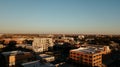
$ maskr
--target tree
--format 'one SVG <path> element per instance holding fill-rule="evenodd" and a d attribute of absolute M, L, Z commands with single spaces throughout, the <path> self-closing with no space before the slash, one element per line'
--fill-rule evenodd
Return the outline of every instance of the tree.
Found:
<path fill-rule="evenodd" d="M 23 41 L 23 44 L 31 44 L 32 45 L 33 40 L 27 40 L 27 39 Z"/>
<path fill-rule="evenodd" d="M 16 41 L 12 40 L 8 42 L 10 43 L 2 50 L 5 51 L 11 51 L 16 50 L 16 46 L 15 45 L 17 44 Z"/>

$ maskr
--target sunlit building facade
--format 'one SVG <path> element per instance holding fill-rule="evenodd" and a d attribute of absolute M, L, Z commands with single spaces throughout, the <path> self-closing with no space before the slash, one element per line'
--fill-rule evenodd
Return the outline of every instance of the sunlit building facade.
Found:
<path fill-rule="evenodd" d="M 52 38 L 34 38 L 33 41 L 33 45 L 32 43 L 33 49 L 35 52 L 41 52 L 49 50 L 48 49 L 48 48 L 53 46 L 53 42 Z"/>
<path fill-rule="evenodd" d="M 94 48 L 80 48 L 78 49 L 70 50 L 70 59 L 74 61 L 72 62 L 80 63 L 85 65 L 95 67 L 93 66 L 101 67 L 102 65 L 102 52 Z"/>

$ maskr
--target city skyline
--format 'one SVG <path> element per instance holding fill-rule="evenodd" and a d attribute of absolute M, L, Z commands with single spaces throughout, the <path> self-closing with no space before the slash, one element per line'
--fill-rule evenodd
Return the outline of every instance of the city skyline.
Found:
<path fill-rule="evenodd" d="M 0 3 L 0 33 L 64 33 L 89 34 L 120 34 L 119 28 L 120 24 L 120 2 L 119 0 L 35 0 L 37 1 L 29 0 L 1 0 Z"/>

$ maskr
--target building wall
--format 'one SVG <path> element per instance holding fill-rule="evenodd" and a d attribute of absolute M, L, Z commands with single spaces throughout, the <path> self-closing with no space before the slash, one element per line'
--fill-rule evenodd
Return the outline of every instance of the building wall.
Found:
<path fill-rule="evenodd" d="M 99 53 L 92 54 L 80 52 L 81 51 L 70 51 L 70 57 L 73 61 L 77 63 L 81 63 L 89 66 L 97 66 L 101 67 L 102 63 L 102 53 L 101 52 Z"/>
<path fill-rule="evenodd" d="M 103 54 L 109 54 L 111 51 L 109 47 L 110 46 L 104 46 L 104 48 L 103 46 L 104 50 Z"/>
<path fill-rule="evenodd" d="M 10 54 L 6 53 L 8 54 L 3 54 L 5 57 L 5 62 L 7 63 L 5 63 L 7 67 L 16 67 L 16 64 L 22 62 L 26 62 L 30 61 L 33 55 L 29 52 L 25 52 L 21 53 L 15 54 L 17 53 L 13 54 L 15 53 L 8 53 Z"/>
<path fill-rule="evenodd" d="M 52 47 L 53 46 L 53 42 L 52 38 L 34 38 L 33 41 L 33 45 L 32 43 L 33 49 L 35 52 L 41 52 L 49 50 L 48 49 L 48 47 Z"/>

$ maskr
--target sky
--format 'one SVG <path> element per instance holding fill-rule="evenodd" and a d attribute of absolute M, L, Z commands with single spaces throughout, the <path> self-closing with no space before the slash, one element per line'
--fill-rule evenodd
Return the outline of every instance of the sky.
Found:
<path fill-rule="evenodd" d="M 0 0 L 0 33 L 60 33 L 81 34 L 120 34 L 120 0 Z"/>

